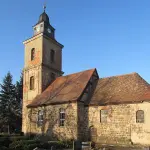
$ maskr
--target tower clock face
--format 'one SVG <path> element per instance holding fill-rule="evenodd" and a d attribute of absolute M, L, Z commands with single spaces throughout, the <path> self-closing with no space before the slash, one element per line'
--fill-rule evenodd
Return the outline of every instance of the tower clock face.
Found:
<path fill-rule="evenodd" d="M 50 28 L 47 29 L 48 33 L 51 33 L 52 32 Z"/>

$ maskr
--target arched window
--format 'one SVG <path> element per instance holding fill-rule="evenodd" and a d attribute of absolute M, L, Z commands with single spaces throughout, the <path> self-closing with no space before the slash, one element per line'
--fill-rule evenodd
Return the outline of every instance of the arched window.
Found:
<path fill-rule="evenodd" d="M 138 110 L 136 113 L 136 123 L 144 123 L 144 111 L 142 110 Z"/>
<path fill-rule="evenodd" d="M 53 63 L 55 59 L 55 51 L 53 50 L 52 49 L 50 53 L 50 57 L 51 61 L 50 59 L 51 63 Z"/>
<path fill-rule="evenodd" d="M 34 76 L 31 76 L 30 79 L 30 90 L 33 90 L 34 88 Z"/>
<path fill-rule="evenodd" d="M 65 110 L 62 108 L 60 108 L 59 113 L 59 124 L 60 126 L 64 126 L 65 124 Z"/>
<path fill-rule="evenodd" d="M 43 124 L 44 116 L 43 110 L 39 110 L 38 113 L 38 126 L 41 126 Z"/>
<path fill-rule="evenodd" d="M 35 48 L 32 48 L 31 53 L 31 61 L 35 59 Z"/>
<path fill-rule="evenodd" d="M 54 81 L 55 79 L 55 74 L 53 73 L 51 73 L 51 81 Z"/>

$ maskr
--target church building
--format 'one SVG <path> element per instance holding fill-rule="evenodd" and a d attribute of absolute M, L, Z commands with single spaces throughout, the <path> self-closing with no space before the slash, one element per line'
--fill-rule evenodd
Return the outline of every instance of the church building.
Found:
<path fill-rule="evenodd" d="M 33 28 L 33 36 L 23 42 L 25 47 L 25 54 L 23 95 L 22 130 L 25 134 L 33 134 L 46 135 L 52 140 L 70 140 L 93 141 L 97 143 L 108 144 L 141 144 L 150 145 L 150 86 L 138 73 L 134 73 L 102 78 L 95 68 L 63 76 L 62 63 L 62 57 L 63 45 L 56 40 L 55 35 L 55 29 L 51 24 L 48 16 L 45 11 L 40 16 L 38 21 Z"/>

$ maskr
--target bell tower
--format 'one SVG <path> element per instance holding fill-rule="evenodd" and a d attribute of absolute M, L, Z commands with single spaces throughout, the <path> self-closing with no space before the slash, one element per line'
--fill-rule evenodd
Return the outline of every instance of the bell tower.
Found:
<path fill-rule="evenodd" d="M 63 74 L 62 69 L 62 51 L 63 45 L 56 41 L 55 36 L 55 30 L 50 23 L 50 22 L 49 18 L 45 11 L 46 7 L 44 7 L 44 11 L 40 16 L 38 22 L 33 27 L 33 36 L 30 38 L 24 41 L 23 43 L 25 47 L 24 63 L 24 75 L 23 96 L 23 113 L 22 111 L 23 117 L 22 130 L 24 133 L 28 133 L 27 112 L 27 107 L 26 107 L 35 97 L 43 92 L 55 79 Z"/>

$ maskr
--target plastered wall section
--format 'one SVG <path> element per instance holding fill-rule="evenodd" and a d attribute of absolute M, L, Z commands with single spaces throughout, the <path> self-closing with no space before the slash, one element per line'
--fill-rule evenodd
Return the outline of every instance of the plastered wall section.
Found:
<path fill-rule="evenodd" d="M 77 104 L 75 103 L 71 103 L 67 104 L 55 105 L 51 105 L 49 106 L 36 108 L 28 109 L 29 122 L 27 125 L 28 131 L 29 133 L 38 134 L 44 134 L 48 136 L 53 140 L 56 140 L 77 139 Z M 66 117 L 65 118 L 65 126 L 62 127 L 60 126 L 59 113 L 60 108 L 64 108 L 65 110 Z M 39 110 L 44 110 L 45 113 L 43 125 L 42 126 L 38 126 L 37 121 L 37 115 Z"/>
<path fill-rule="evenodd" d="M 139 103 L 137 104 L 125 104 L 119 105 L 99 106 L 90 106 L 89 109 L 89 126 L 88 124 L 89 131 L 91 126 L 93 127 L 96 132 L 92 133 L 95 135 L 90 135 L 94 137 L 95 142 L 99 143 L 108 144 L 132 144 L 150 145 L 150 116 L 149 118 L 150 110 L 150 103 Z M 101 109 L 105 109 L 109 110 L 109 111 L 107 119 L 107 123 L 104 123 L 100 121 L 100 111 Z M 136 111 L 138 110 L 143 110 L 144 112 L 144 123 L 136 123 Z"/>
<path fill-rule="evenodd" d="M 49 38 L 44 36 L 43 41 L 43 55 L 44 53 L 43 58 L 43 63 L 50 67 L 60 71 L 62 70 L 62 49 L 56 42 Z M 55 55 L 54 59 L 54 62 L 51 62 L 51 52 L 50 54 L 51 50 L 54 50 L 55 54 L 54 57 Z"/>
<path fill-rule="evenodd" d="M 56 44 L 56 43 L 52 41 L 53 40 L 46 37 L 43 37 L 43 64 L 44 64 L 42 68 L 42 91 L 44 91 L 51 82 L 51 74 L 54 73 L 56 78 L 57 77 L 61 76 L 60 75 L 60 73 L 62 70 L 61 71 L 62 67 L 62 51 L 61 47 Z M 54 58 L 54 62 L 51 61 L 51 50 L 54 50 L 55 53 Z"/>
<path fill-rule="evenodd" d="M 150 145 L 150 103 L 143 103 L 139 104 L 131 105 L 132 109 L 131 114 L 131 139 L 133 143 L 141 144 Z M 144 110 L 144 123 L 136 123 L 136 111 L 139 110 Z"/>
<path fill-rule="evenodd" d="M 25 51 L 24 60 L 25 60 L 24 64 L 25 64 L 24 68 L 27 68 L 32 66 L 37 65 L 42 63 L 42 59 L 43 51 L 42 53 L 43 49 L 43 37 L 42 35 L 38 35 L 34 37 L 32 37 L 32 38 L 25 41 L 24 43 L 25 47 Z M 35 60 L 31 61 L 31 52 L 32 48 L 35 48 Z"/>
<path fill-rule="evenodd" d="M 23 79 L 23 101 L 22 118 L 22 130 L 25 134 L 27 131 L 26 125 L 28 121 L 26 120 L 28 119 L 27 114 L 27 107 L 26 109 L 27 104 L 29 104 L 35 97 L 36 96 L 41 93 L 42 89 L 41 82 L 42 84 L 42 68 L 41 64 L 42 60 L 42 36 L 38 35 L 40 36 L 36 36 L 24 42 L 25 48 L 25 62 Z M 34 76 L 35 83 L 34 85 L 34 89 L 32 90 L 30 90 L 30 77 L 33 76 Z M 31 52 L 32 48 L 35 48 L 35 59 L 31 61 Z"/>

